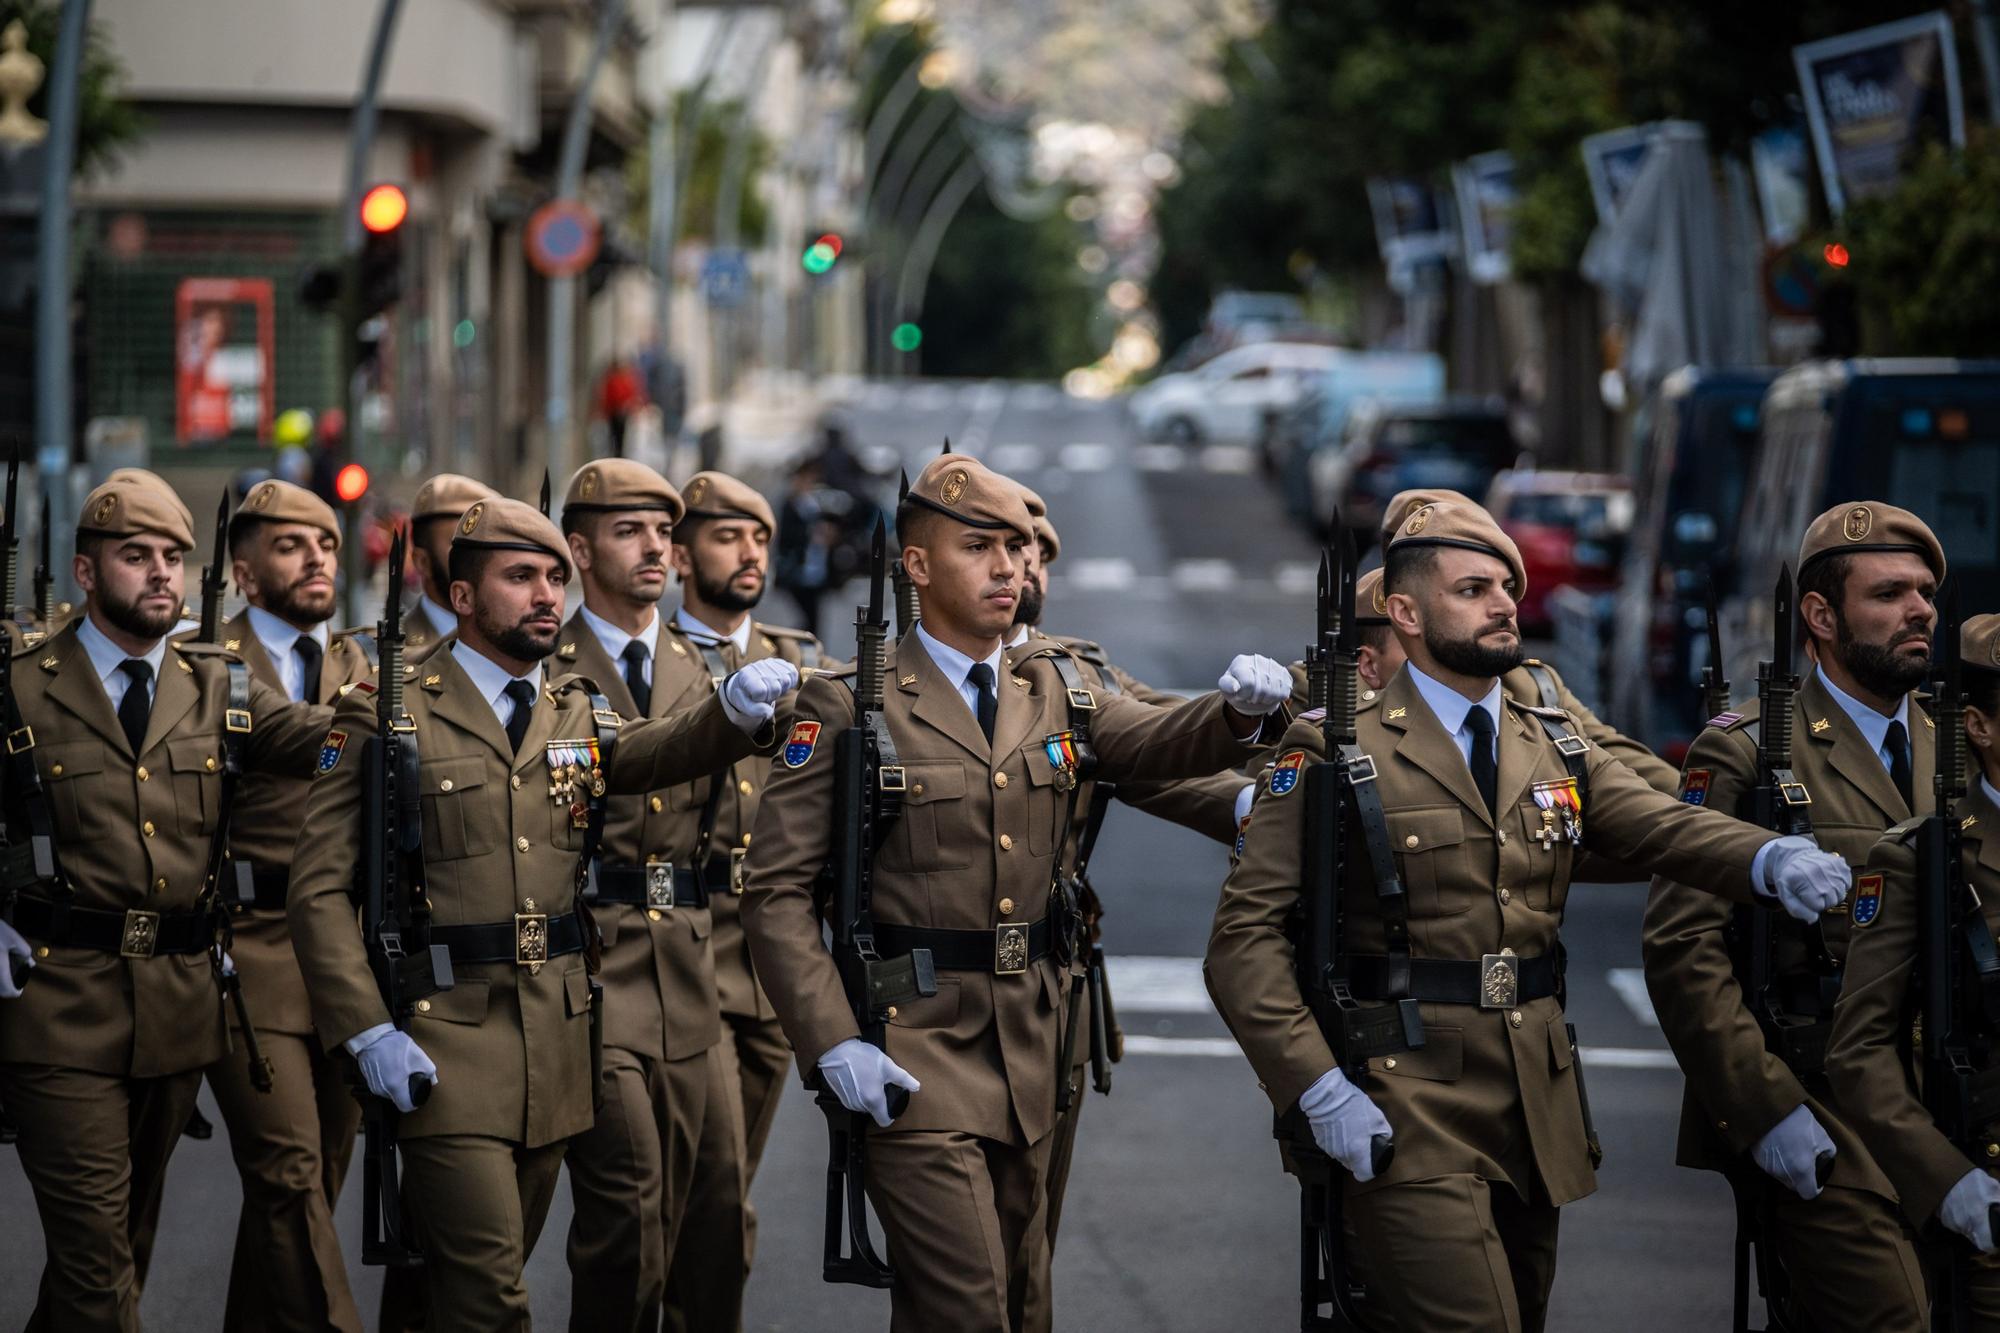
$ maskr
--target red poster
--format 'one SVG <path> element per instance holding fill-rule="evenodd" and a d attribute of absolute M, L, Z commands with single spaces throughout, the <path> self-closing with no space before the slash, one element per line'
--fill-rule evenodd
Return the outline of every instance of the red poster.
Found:
<path fill-rule="evenodd" d="M 268 442 L 273 418 L 274 390 L 272 379 L 274 328 L 272 283 L 262 278 L 188 278 L 178 285 L 175 302 L 176 358 L 176 438 L 182 445 L 246 437 Z"/>

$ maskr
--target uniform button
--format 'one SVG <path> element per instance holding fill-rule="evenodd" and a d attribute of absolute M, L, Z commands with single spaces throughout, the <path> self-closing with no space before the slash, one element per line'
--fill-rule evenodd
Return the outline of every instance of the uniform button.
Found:
<path fill-rule="evenodd" d="M 1503 887 L 1498 890 L 1498 897 L 1501 904 L 1505 905 L 1511 902 L 1511 893 L 1509 889 Z"/>
<path fill-rule="evenodd" d="M 753 784 L 747 780 L 740 780 L 738 784 L 738 789 L 741 794 L 746 795 L 752 794 L 753 790 Z"/>
<path fill-rule="evenodd" d="M 1729 1122 L 1726 1120 L 1721 1120 L 1717 1122 L 1717 1128 L 1722 1131 L 1727 1131 L 1729 1127 Z"/>
<path fill-rule="evenodd" d="M 1522 1013 L 1518 1010 L 1509 1012 L 1508 1019 L 1511 1025 L 1517 1029 L 1521 1027 L 1524 1021 Z"/>
<path fill-rule="evenodd" d="M 59 777 L 64 773 L 64 766 L 60 763 L 54 763 L 51 768 L 51 772 L 52 776 Z"/>
<path fill-rule="evenodd" d="M 154 887 L 156 892 L 164 892 L 168 887 L 168 881 L 165 877 L 161 877 L 156 880 Z"/>
<path fill-rule="evenodd" d="M 143 835 L 149 838 L 154 836 L 156 831 L 155 824 L 149 820 L 143 823 L 142 828 Z"/>
<path fill-rule="evenodd" d="M 427 1013 L 431 1011 L 431 1001 L 427 999 L 417 1001 L 416 1007 L 418 1012 Z"/>
<path fill-rule="evenodd" d="M 529 840 L 525 836 L 516 838 L 516 846 L 518 851 L 524 853 L 528 851 L 530 846 Z"/>
<path fill-rule="evenodd" d="M 920 797 L 923 793 L 923 784 L 921 782 L 911 785 L 910 792 L 911 795 Z"/>
<path fill-rule="evenodd" d="M 994 774 L 993 780 L 993 784 L 996 788 L 1000 788 L 1004 789 L 1008 784 L 1008 776 L 1003 772 Z"/>
<path fill-rule="evenodd" d="M 1365 701 L 1372 701 L 1375 697 L 1375 692 L 1372 688 L 1364 691 L 1361 697 Z"/>
<path fill-rule="evenodd" d="M 1387 1057 L 1384 1062 L 1384 1066 L 1385 1070 L 1393 1070 L 1397 1068 L 1398 1061 L 1393 1057 Z"/>
<path fill-rule="evenodd" d="M 660 797 L 654 796 L 649 799 L 649 807 L 652 813 L 658 813 L 662 811 L 663 807 L 663 803 Z"/>
<path fill-rule="evenodd" d="M 650 921 L 657 922 L 662 919 L 662 913 L 657 909 L 648 909 L 647 915 Z"/>
<path fill-rule="evenodd" d="M 216 760 L 212 756 L 204 758 L 204 768 L 209 771 L 214 771 L 216 767 Z"/>
<path fill-rule="evenodd" d="M 454 786 L 453 780 L 447 777 L 441 780 L 440 785 L 440 790 L 444 792 L 449 792 L 453 790 Z"/>
<path fill-rule="evenodd" d="M 1989 1142 L 1986 1147 L 1986 1155 L 1990 1158 L 2000 1158 L 2000 1142 Z"/>
<path fill-rule="evenodd" d="M 999 911 L 1003 916 L 1007 916 L 1013 913 L 1015 906 L 1014 900 L 1009 897 L 1003 897 L 998 904 Z"/>
<path fill-rule="evenodd" d="M 741 837 L 741 843 L 744 847 L 748 847 L 751 842 L 751 834 L 746 832 Z"/>
<path fill-rule="evenodd" d="M 50 951 L 49 946 L 44 945 L 35 947 L 35 957 L 45 959 L 50 956 Z"/>
<path fill-rule="evenodd" d="M 142 765 L 137 768 L 136 773 L 137 779 L 142 782 L 148 781 L 150 777 L 149 769 Z"/>
<path fill-rule="evenodd" d="M 1497 830 L 1496 835 L 1497 841 L 1499 845 L 1504 846 L 1507 841 L 1507 834 L 1505 830 Z"/>
<path fill-rule="evenodd" d="M 1419 844 L 1419 837 L 1414 834 L 1406 835 L 1405 842 L 1405 847 L 1415 849 Z"/>
<path fill-rule="evenodd" d="M 898 1015 L 898 1011 L 897 1007 L 892 1005 L 887 1008 L 885 1016 L 888 1020 L 892 1020 L 896 1019 Z"/>
<path fill-rule="evenodd" d="M 522 787 L 521 777 L 517 774 L 510 776 L 510 784 L 513 789 L 518 790 Z"/>
<path fill-rule="evenodd" d="M 1002 834 L 999 839 L 999 843 L 1002 850 L 1011 850 L 1013 843 L 1010 835 Z M 150 825 L 147 827 L 150 833 Z"/>

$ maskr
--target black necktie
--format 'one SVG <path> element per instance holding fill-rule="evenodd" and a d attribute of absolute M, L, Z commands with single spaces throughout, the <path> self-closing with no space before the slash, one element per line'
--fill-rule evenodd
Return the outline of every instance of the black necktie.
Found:
<path fill-rule="evenodd" d="M 1469 762 L 1471 773 L 1490 814 L 1497 814 L 1497 775 L 1493 741 L 1495 728 L 1490 714 L 1482 705 L 1476 705 L 1467 713 L 1465 725 L 1471 734 L 1472 741 Z"/>
<path fill-rule="evenodd" d="M 650 685 L 644 672 L 648 654 L 644 644 L 635 639 L 628 642 L 620 655 L 624 664 L 623 673 L 624 681 L 634 702 L 637 714 L 642 718 L 648 715 L 650 710 Z"/>
<path fill-rule="evenodd" d="M 512 750 L 517 753 L 529 724 L 536 694 L 535 685 L 529 681 L 516 679 L 509 682 L 503 691 L 514 703 L 514 709 L 506 725 L 506 729 Z"/>
<path fill-rule="evenodd" d="M 302 634 L 296 640 L 294 650 L 302 662 L 301 689 L 301 699 L 307 703 L 317 703 L 320 690 L 324 652 L 316 639 L 309 635 Z"/>
<path fill-rule="evenodd" d="M 135 757 L 142 753 L 151 707 L 149 688 L 153 673 L 150 664 L 142 659 L 129 658 L 120 663 L 119 667 L 129 678 L 129 683 L 117 711 L 119 720 Z"/>
<path fill-rule="evenodd" d="M 1892 720 L 1886 732 L 1884 745 L 1890 756 L 1890 775 L 1905 804 L 1905 809 L 1914 814 L 1913 784 L 1908 736 L 1906 729 L 1900 720 Z"/>
<path fill-rule="evenodd" d="M 967 678 L 978 690 L 976 714 L 980 727 L 990 744 L 993 739 L 997 706 L 997 700 L 994 692 L 995 678 L 991 666 L 983 662 L 972 665 Z"/>

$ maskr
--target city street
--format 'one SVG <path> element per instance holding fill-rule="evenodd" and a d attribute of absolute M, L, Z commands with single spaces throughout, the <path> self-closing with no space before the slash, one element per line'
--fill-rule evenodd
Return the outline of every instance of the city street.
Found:
<path fill-rule="evenodd" d="M 1057 1327 L 1178 1333 L 1284 1328 L 1295 1322 L 1296 1190 L 1276 1165 L 1269 1106 L 1204 995 L 1198 966 L 1225 860 L 1221 847 L 1122 809 L 1113 813 L 1093 867 L 1108 909 L 1106 941 L 1128 1051 L 1109 1099 L 1089 1094 L 1056 1268 Z M 847 409 L 857 443 L 893 445 L 915 471 L 943 438 L 1040 490 L 1063 537 L 1046 628 L 1097 638 L 1126 669 L 1154 684 L 1192 691 L 1209 688 L 1235 652 L 1258 652 L 1289 661 L 1302 652 L 1312 621 L 1314 549 L 1283 512 L 1247 448 L 1180 449 L 1139 443 L 1118 404 L 1075 400 L 1044 384 L 913 381 L 861 385 Z M 1719 1329 L 1728 1325 L 1732 1214 L 1722 1181 L 1672 1166 L 1681 1081 L 1648 1010 L 1638 972 L 1642 886 L 1584 887 L 1572 894 L 1567 930 L 1570 995 L 1606 1156 L 1597 1196 L 1564 1210 L 1562 1258 L 1550 1327 L 1563 1330 Z M 745 1325 L 752 1330 L 862 1330 L 887 1326 L 887 1296 L 819 1281 L 825 1122 L 796 1085 L 780 1117 L 754 1193 L 762 1230 Z M 219 1327 L 239 1191 L 223 1135 L 206 1144 L 184 1141 L 175 1157 L 143 1314 L 151 1329 Z M 43 1244 L 15 1153 L 0 1151 L 0 1328 L 19 1328 L 32 1304 Z M 537 1320 L 548 1329 L 567 1323 L 569 1279 L 562 1252 L 570 1214 L 563 1188 L 529 1267 Z M 358 1266 L 358 1184 L 350 1177 L 341 1215 L 358 1297 L 371 1320 L 380 1273 Z M 852 612 L 835 599 L 828 622 L 840 627 Z M 848 632 L 835 629 L 830 647 L 846 652 Z"/>

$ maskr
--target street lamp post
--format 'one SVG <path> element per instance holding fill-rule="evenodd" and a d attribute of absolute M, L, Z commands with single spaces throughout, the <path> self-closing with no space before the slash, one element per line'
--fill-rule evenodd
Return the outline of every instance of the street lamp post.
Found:
<path fill-rule="evenodd" d="M 51 527 L 52 568 L 64 589 L 70 589 L 69 561 L 61 559 L 73 542 L 75 523 L 70 467 L 73 424 L 71 405 L 70 243 L 71 235 L 70 185 L 78 136 L 80 67 L 88 30 L 89 0 L 69 0 L 63 7 L 50 80 L 38 231 L 37 346 L 35 386 L 37 461 Z"/>

